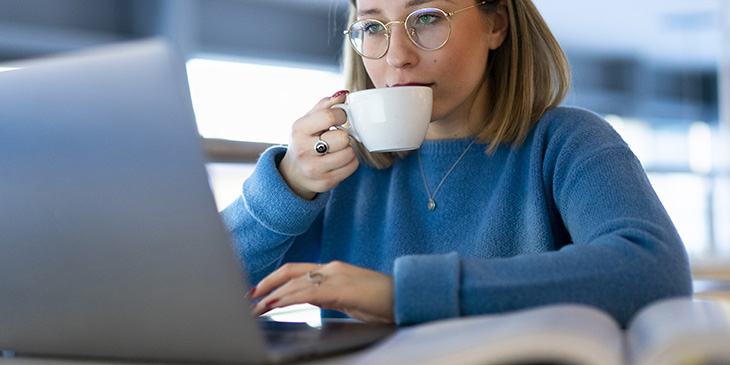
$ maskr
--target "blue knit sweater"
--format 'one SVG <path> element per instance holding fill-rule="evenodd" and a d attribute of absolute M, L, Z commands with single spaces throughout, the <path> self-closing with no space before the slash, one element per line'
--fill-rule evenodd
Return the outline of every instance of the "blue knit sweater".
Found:
<path fill-rule="evenodd" d="M 493 154 L 485 154 L 486 144 L 475 143 L 446 179 L 434 199 L 438 205 L 434 212 L 427 209 L 428 198 L 415 152 L 382 171 L 361 164 L 357 171 L 333 190 L 307 202 L 291 192 L 276 168 L 286 148 L 272 147 L 262 155 L 253 174 L 244 182 L 242 195 L 222 212 L 252 282 L 257 282 L 285 262 L 325 262 L 339 260 L 393 275 L 395 284 L 395 318 L 399 325 L 450 317 L 506 311 L 538 305 L 563 302 L 585 303 L 603 308 L 624 325 L 641 306 L 660 298 L 691 294 L 691 278 L 686 252 L 673 224 L 653 190 L 638 160 L 620 137 L 602 118 L 584 110 L 560 107 L 545 114 L 520 147 L 500 146 Z M 425 141 L 420 150 L 424 173 L 431 193 L 472 140 L 470 139 Z"/>

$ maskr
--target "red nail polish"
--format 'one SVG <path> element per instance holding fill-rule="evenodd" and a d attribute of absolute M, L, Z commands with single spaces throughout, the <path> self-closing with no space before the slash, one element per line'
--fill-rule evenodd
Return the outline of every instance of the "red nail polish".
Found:
<path fill-rule="evenodd" d="M 341 90 L 333 94 L 331 98 L 336 98 L 342 95 L 348 94 L 351 93 L 347 90 Z"/>
<path fill-rule="evenodd" d="M 253 287 L 247 294 L 248 299 L 249 298 L 252 298 L 255 291 L 256 291 L 256 287 Z"/>
<path fill-rule="evenodd" d="M 278 299 L 275 299 L 266 304 L 266 308 L 269 309 L 273 307 L 278 301 L 279 303 L 280 298 L 276 298 Z"/>

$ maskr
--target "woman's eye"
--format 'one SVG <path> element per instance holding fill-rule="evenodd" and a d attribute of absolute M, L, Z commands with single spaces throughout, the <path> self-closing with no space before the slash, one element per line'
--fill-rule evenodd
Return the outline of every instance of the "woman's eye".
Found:
<path fill-rule="evenodd" d="M 433 13 L 424 13 L 426 14 L 421 14 L 417 16 L 416 20 L 416 24 L 421 25 L 432 25 L 437 23 L 441 20 L 441 16 L 438 15 Z"/>
<path fill-rule="evenodd" d="M 383 25 L 378 23 L 373 22 L 373 23 L 364 24 L 363 29 L 367 34 L 372 35 L 379 35 L 383 33 L 385 29 Z"/>

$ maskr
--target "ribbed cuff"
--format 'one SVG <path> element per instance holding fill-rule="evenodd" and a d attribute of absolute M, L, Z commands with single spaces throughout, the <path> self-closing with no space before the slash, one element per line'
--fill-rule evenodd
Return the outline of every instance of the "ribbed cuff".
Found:
<path fill-rule="evenodd" d="M 291 190 L 278 171 L 278 163 L 286 151 L 285 147 L 278 146 L 267 149 L 261 156 L 253 173 L 243 184 L 243 197 L 246 208 L 255 219 L 268 229 L 280 234 L 293 236 L 302 234 L 308 229 L 326 204 L 330 193 L 318 193 L 312 201 L 302 199 Z"/>
<path fill-rule="evenodd" d="M 404 256 L 397 259 L 394 264 L 395 302 L 395 320 L 397 325 L 406 325 L 446 318 L 456 317 L 460 315 L 459 297 L 460 277 L 460 259 L 456 252 L 443 255 L 420 255 Z"/>

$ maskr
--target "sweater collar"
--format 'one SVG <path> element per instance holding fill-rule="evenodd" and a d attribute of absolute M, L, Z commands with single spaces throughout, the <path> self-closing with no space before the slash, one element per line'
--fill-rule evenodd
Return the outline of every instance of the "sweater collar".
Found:
<path fill-rule="evenodd" d="M 447 155 L 454 154 L 458 155 L 462 154 L 467 147 L 472 142 L 475 137 L 467 137 L 467 138 L 443 140 L 425 140 L 420 147 L 420 153 L 422 156 L 435 155 Z M 477 141 L 471 149 L 484 151 L 486 145 Z"/>

